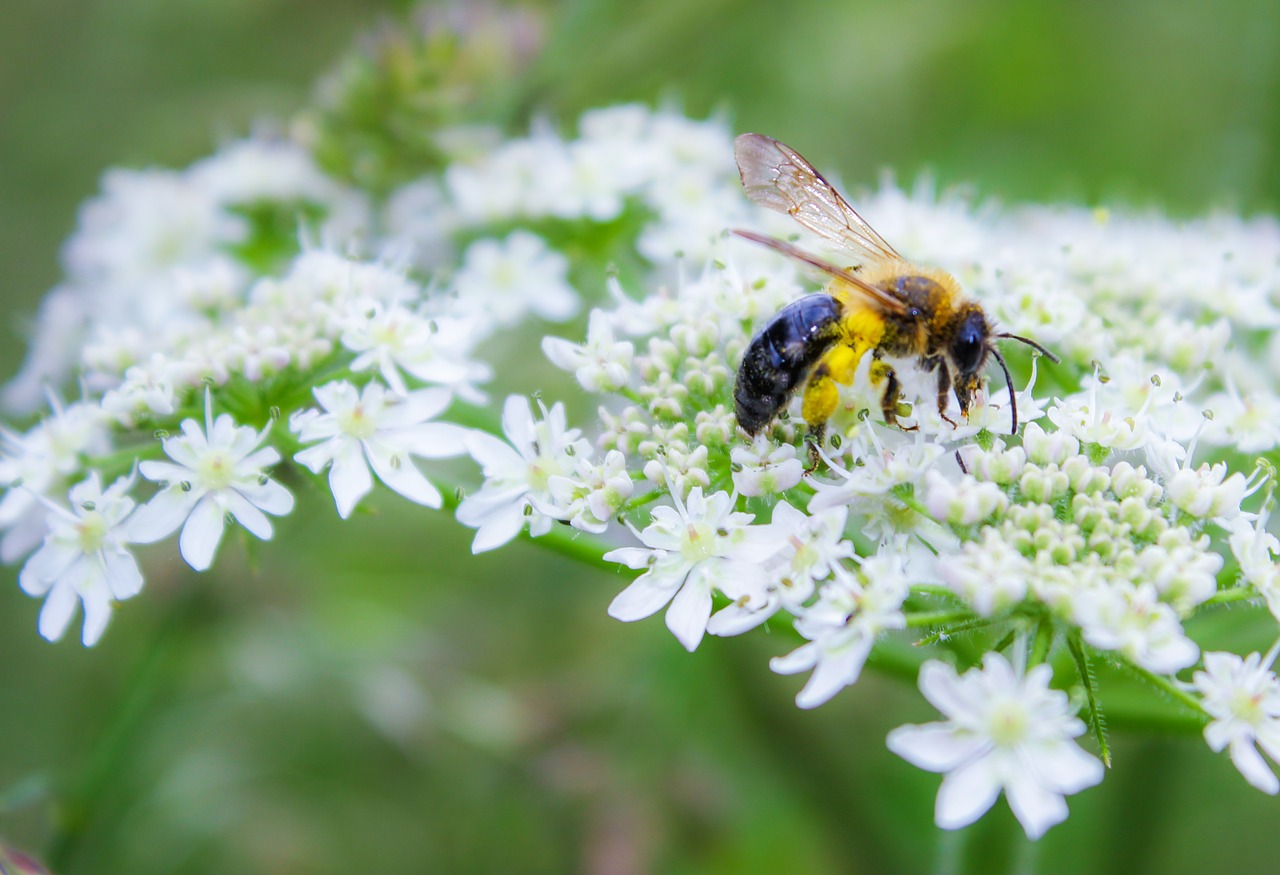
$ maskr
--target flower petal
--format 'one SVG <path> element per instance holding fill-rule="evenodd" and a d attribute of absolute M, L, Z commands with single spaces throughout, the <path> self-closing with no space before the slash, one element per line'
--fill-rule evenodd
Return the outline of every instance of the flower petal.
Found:
<path fill-rule="evenodd" d="M 272 537 L 273 529 L 269 519 L 252 503 L 233 489 L 227 489 L 220 495 L 220 503 L 224 509 L 232 515 L 238 523 L 261 540 L 268 540 Z"/>
<path fill-rule="evenodd" d="M 696 567 L 686 580 L 684 585 L 675 595 L 665 615 L 665 621 L 668 628 L 686 649 L 691 652 L 695 650 L 704 636 L 713 603 L 710 584 L 706 580 L 704 570 Z"/>
<path fill-rule="evenodd" d="M 194 570 L 203 571 L 210 567 L 224 530 L 223 510 L 211 497 L 207 496 L 196 504 L 182 529 L 179 542 L 181 555 Z"/>
<path fill-rule="evenodd" d="M 334 455 L 332 467 L 329 474 L 329 484 L 335 499 L 338 512 L 341 518 L 347 519 L 355 506 L 372 488 L 372 477 L 362 447 L 357 442 L 345 442 Z"/>
<path fill-rule="evenodd" d="M 386 485 L 409 500 L 428 507 L 439 508 L 442 504 L 442 496 L 435 486 L 431 484 L 416 466 L 407 454 L 392 453 L 389 448 L 378 442 L 371 441 L 367 444 L 369 462 L 380 480 Z"/>
<path fill-rule="evenodd" d="M 1065 820 L 1068 814 L 1068 808 L 1063 797 L 1046 786 L 1033 769 L 1015 769 L 1007 778 L 1005 790 L 1009 804 L 1015 816 L 1022 825 L 1029 839 L 1036 840 L 1050 827 Z"/>
<path fill-rule="evenodd" d="M 193 506 L 200 498 L 199 494 L 175 487 L 160 491 L 145 505 L 136 510 L 126 524 L 127 538 L 130 542 L 146 544 L 161 540 L 171 534 L 180 527 L 189 515 Z"/>
<path fill-rule="evenodd" d="M 676 569 L 664 569 L 660 566 L 655 566 L 636 579 L 613 599 L 607 610 L 609 616 L 624 622 L 636 621 L 650 616 L 665 607 L 683 583 L 687 568 L 683 565 Z"/>
<path fill-rule="evenodd" d="M 1000 785 L 988 757 L 982 757 L 949 773 L 943 780 L 935 803 L 935 821 L 940 828 L 955 829 L 969 825 L 975 821 L 993 805 L 999 793 Z"/>
<path fill-rule="evenodd" d="M 63 581 L 51 589 L 45 600 L 38 619 L 38 630 L 40 635 L 50 641 L 56 641 L 60 639 L 69 624 L 79 599 L 73 586 Z"/>
<path fill-rule="evenodd" d="M 937 723 L 901 726 L 891 731 L 886 740 L 888 748 L 894 753 L 921 769 L 933 772 L 949 772 L 980 755 L 990 744 L 989 740 L 976 735 L 958 732 L 951 723 Z"/>
<path fill-rule="evenodd" d="M 106 583 L 114 599 L 121 600 L 129 598 L 141 591 L 144 581 L 134 556 L 122 548 L 118 550 L 106 550 L 102 554 Z"/>
<path fill-rule="evenodd" d="M 473 553 L 479 553 L 494 549 L 507 543 L 518 535 L 525 523 L 522 503 L 501 508 L 489 514 L 480 522 L 472 546 Z M 457 518 L 462 519 L 461 512 Z"/>
<path fill-rule="evenodd" d="M 81 597 L 84 609 L 84 622 L 82 632 L 82 644 L 87 647 L 94 646 L 100 639 L 107 626 L 112 614 L 112 608 L 110 595 L 106 587 L 99 584 L 86 587 Z"/>

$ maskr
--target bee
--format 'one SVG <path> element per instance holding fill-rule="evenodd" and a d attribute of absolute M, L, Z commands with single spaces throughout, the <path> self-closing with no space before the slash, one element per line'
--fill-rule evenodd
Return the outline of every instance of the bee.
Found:
<path fill-rule="evenodd" d="M 873 358 L 869 374 L 874 386 L 883 384 L 881 407 L 886 424 L 898 425 L 900 381 L 883 356 L 914 357 L 922 368 L 937 375 L 937 409 L 942 419 L 955 426 L 946 413 L 952 392 L 958 400 L 961 416 L 967 416 L 989 358 L 994 358 L 1003 372 L 1009 391 L 1013 435 L 1018 429 L 1016 398 L 1010 373 L 995 341 L 1006 338 L 1027 344 L 1056 363 L 1059 358 L 1031 339 L 995 329 L 980 305 L 962 294 L 956 279 L 940 269 L 911 264 L 889 245 L 799 153 L 771 137 L 749 132 L 735 139 L 735 156 L 746 195 L 757 204 L 785 214 L 857 260 L 855 266 L 845 269 L 778 239 L 741 229 L 733 233 L 807 264 L 831 278 L 824 292 L 799 298 L 776 313 L 750 341 L 739 368 L 734 396 L 738 424 L 752 437 L 770 424 L 802 384 L 802 415 L 809 428 L 814 466 L 827 422 L 838 406 L 838 385 L 849 385 L 862 358 L 870 351 Z"/>

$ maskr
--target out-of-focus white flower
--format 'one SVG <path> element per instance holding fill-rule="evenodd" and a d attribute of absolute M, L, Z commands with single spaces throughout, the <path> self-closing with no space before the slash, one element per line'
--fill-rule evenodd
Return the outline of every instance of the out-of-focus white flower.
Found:
<path fill-rule="evenodd" d="M 542 239 L 528 231 L 515 231 L 502 241 L 484 238 L 470 245 L 464 254 L 462 267 L 454 279 L 458 300 L 456 305 L 460 314 L 482 316 L 503 327 L 515 325 L 528 311 L 550 321 L 564 321 L 578 310 L 579 298 L 567 281 L 568 261 L 564 256 L 548 248 Z"/>
<path fill-rule="evenodd" d="M 609 615 L 626 623 L 646 618 L 670 603 L 665 623 L 684 647 L 693 652 L 703 638 L 712 610 L 712 592 L 718 590 L 732 600 L 746 602 L 764 602 L 766 576 L 758 563 L 768 548 L 763 548 L 748 530 L 752 515 L 733 511 L 734 497 L 723 491 L 704 497 L 701 487 L 694 487 L 682 503 L 676 495 L 674 507 L 659 506 L 652 511 L 652 522 L 638 535 L 645 548 L 621 548 L 606 553 L 604 559 L 646 571 L 615 598 L 608 608 Z"/>
<path fill-rule="evenodd" d="M 81 402 L 63 406 L 54 399 L 52 413 L 23 435 L 0 429 L 0 486 L 8 488 L 0 503 L 0 530 L 5 531 L 0 543 L 0 561 L 12 562 L 36 547 L 45 535 L 45 507 L 39 501 L 40 497 L 50 497 L 65 487 L 66 482 L 79 468 L 81 455 L 105 452 L 108 445 L 104 417 L 97 405 Z"/>
<path fill-rule="evenodd" d="M 935 820 L 940 828 L 955 829 L 971 824 L 990 808 L 1002 789 L 1029 839 L 1039 838 L 1048 828 L 1065 819 L 1068 812 L 1064 797 L 1099 783 L 1105 771 L 1101 762 L 1081 749 L 1073 739 L 1085 731 L 1084 723 L 1074 716 L 1066 693 L 1048 687 L 1053 674 L 1049 665 L 1038 665 L 1021 676 L 999 652 L 986 654 L 982 666 L 958 675 L 952 666 L 930 660 L 920 669 L 919 686 L 923 695 L 948 718 L 943 722 L 899 727 L 888 734 L 889 749 L 923 770 L 946 773 L 936 801 Z"/>
<path fill-rule="evenodd" d="M 901 608 L 909 587 L 896 557 L 878 555 L 863 561 L 857 577 L 844 572 L 822 587 L 817 604 L 797 612 L 796 631 L 810 641 L 788 654 L 770 661 L 771 670 L 781 674 L 791 674 L 812 670 L 812 675 L 795 698 L 800 708 L 813 708 L 826 702 L 840 690 L 857 681 L 878 635 L 886 631 L 906 627 Z"/>
<path fill-rule="evenodd" d="M 129 536 L 136 543 L 150 543 L 162 539 L 182 527 L 179 543 L 182 556 L 197 572 L 209 569 L 225 529 L 224 517 L 229 514 L 257 538 L 268 540 L 274 531 L 266 514 L 281 515 L 289 513 L 295 504 L 292 494 L 265 474 L 265 469 L 279 461 L 281 455 L 272 447 L 258 449 L 270 429 L 260 432 L 239 425 L 226 413 L 213 420 L 210 400 L 206 397 L 206 422 L 204 430 L 193 418 L 182 421 L 182 436 L 164 439 L 163 450 L 174 462 L 144 461 L 138 467 L 143 477 L 166 485 L 130 520 Z"/>
<path fill-rule="evenodd" d="M 316 473 L 331 464 L 329 480 L 340 517 L 347 518 L 360 499 L 372 489 L 372 474 L 394 491 L 416 503 L 435 508 L 442 506 L 442 494 L 423 475 L 411 458 L 441 458 L 465 454 L 466 430 L 450 423 L 429 422 L 450 404 L 450 392 L 442 389 L 425 389 L 402 396 L 391 394 L 379 383 L 369 383 L 360 391 L 345 380 L 314 388 L 313 393 L 325 412 L 309 409 L 295 413 L 289 425 L 303 443 L 323 442 L 297 453 L 294 459 Z"/>
<path fill-rule="evenodd" d="M 48 531 L 42 547 L 26 562 L 19 577 L 19 584 L 28 595 L 46 598 L 39 619 L 39 633 L 48 640 L 58 640 L 66 630 L 78 602 L 84 606 L 83 645 L 92 646 L 98 642 L 110 618 L 112 602 L 129 598 L 140 592 L 144 579 L 127 545 L 131 539 L 126 530 L 135 503 L 126 495 L 133 483 L 133 476 L 119 479 L 104 490 L 96 470 L 69 491 L 70 509 L 49 503 Z"/>
<path fill-rule="evenodd" d="M 1277 654 L 1274 646 L 1265 658 L 1255 651 L 1244 658 L 1230 652 L 1209 652 L 1204 654 L 1204 670 L 1194 673 L 1193 684 L 1202 697 L 1202 705 L 1212 719 L 1204 730 L 1205 741 L 1216 753 L 1228 748 L 1232 761 L 1248 782 L 1261 791 L 1273 795 L 1280 791 L 1280 782 L 1262 757 L 1259 748 L 1273 761 L 1280 762 L 1280 682 L 1270 668 Z"/>
<path fill-rule="evenodd" d="M 81 207 L 78 230 L 68 241 L 63 252 L 68 272 L 81 283 L 125 284 L 143 282 L 168 269 L 185 262 L 196 261 L 244 238 L 249 228 L 243 218 L 223 210 L 214 194 L 192 183 L 180 172 L 161 170 L 134 171 L 113 168 L 102 177 L 102 194 Z"/>
<path fill-rule="evenodd" d="M 564 518 L 568 510 L 558 507 L 549 486 L 551 477 L 572 475 L 575 458 L 586 458 L 590 452 L 589 442 L 579 439 L 579 430 L 567 428 L 564 407 L 557 402 L 549 411 L 544 408 L 542 420 L 535 421 L 527 397 L 512 395 L 504 403 L 502 425 L 507 442 L 483 432 L 471 431 L 465 440 L 467 452 L 482 466 L 486 482 L 478 492 L 465 498 L 458 507 L 457 518 L 462 524 L 478 529 L 471 549 L 476 553 L 494 549 L 512 540 L 528 522 L 530 535 L 537 536 L 549 531 L 554 519 Z M 546 511 L 557 509 L 554 515 Z"/>

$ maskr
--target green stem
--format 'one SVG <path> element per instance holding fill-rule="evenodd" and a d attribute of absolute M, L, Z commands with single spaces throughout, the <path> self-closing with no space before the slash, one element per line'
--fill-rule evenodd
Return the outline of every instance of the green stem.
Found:
<path fill-rule="evenodd" d="M 1221 590 L 1200 605 L 1203 607 L 1225 604 L 1258 598 L 1258 593 L 1248 586 L 1239 586 L 1229 589 Z"/>
<path fill-rule="evenodd" d="M 67 790 L 62 798 L 46 858 L 51 870 L 57 872 L 67 871 L 81 841 L 100 816 L 102 799 L 116 783 L 122 768 L 132 756 L 147 713 L 176 664 L 175 651 L 190 639 L 192 621 L 198 614 L 199 601 L 192 589 L 178 596 L 169 616 L 156 632 L 155 640 L 139 658 L 128 679 L 124 693 L 89 754 L 77 785 Z"/>
<path fill-rule="evenodd" d="M 1052 620 L 1047 616 L 1043 616 L 1037 624 L 1036 633 L 1028 658 L 1028 666 L 1033 667 L 1042 663 L 1046 660 L 1053 641 L 1054 633 Z"/>
<path fill-rule="evenodd" d="M 1206 716 L 1200 702 L 1191 694 L 1177 685 L 1172 679 L 1152 672 L 1122 657 L 1120 663 L 1131 672 L 1137 675 L 1162 691 L 1171 698 L 1183 705 L 1201 718 Z"/>
<path fill-rule="evenodd" d="M 940 610 L 931 612 L 923 612 L 906 615 L 906 624 L 908 628 L 912 628 L 942 625 L 975 619 L 971 610 Z"/>

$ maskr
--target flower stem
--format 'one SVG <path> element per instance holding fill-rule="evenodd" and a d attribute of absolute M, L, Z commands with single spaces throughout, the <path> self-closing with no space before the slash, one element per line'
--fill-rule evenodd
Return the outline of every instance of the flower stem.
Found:
<path fill-rule="evenodd" d="M 1190 693 L 1176 684 L 1173 679 L 1152 672 L 1126 659 L 1121 659 L 1120 664 L 1136 675 L 1162 691 L 1167 695 L 1187 708 L 1203 720 L 1208 719 L 1199 701 Z"/>
<path fill-rule="evenodd" d="M 190 640 L 193 621 L 199 614 L 201 602 L 197 588 L 191 587 L 176 598 L 168 617 L 157 630 L 153 642 L 137 660 L 114 712 L 89 754 L 77 782 L 63 794 L 45 860 L 54 872 L 68 871 L 83 838 L 101 815 L 100 809 L 104 795 L 116 784 L 119 773 L 132 756 L 148 711 L 175 666 L 180 664 L 174 651 Z"/>

